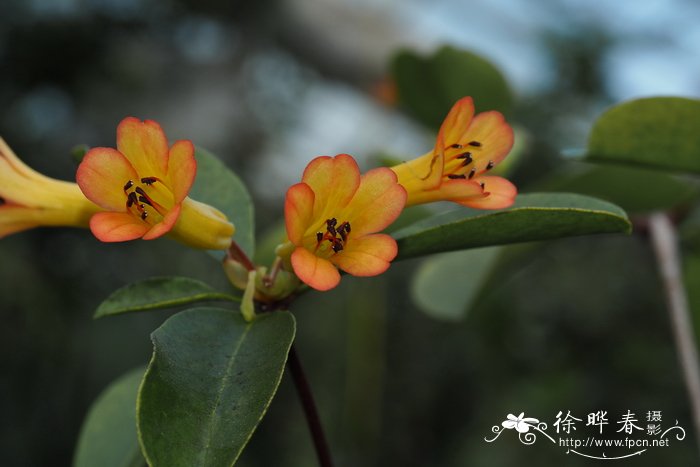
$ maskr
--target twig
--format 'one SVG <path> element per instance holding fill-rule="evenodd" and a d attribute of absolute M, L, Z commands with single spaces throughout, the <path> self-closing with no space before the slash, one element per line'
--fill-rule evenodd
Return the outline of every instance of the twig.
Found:
<path fill-rule="evenodd" d="M 677 243 L 676 231 L 668 216 L 664 213 L 654 213 L 649 218 L 649 231 L 665 289 L 667 305 L 669 310 L 674 338 L 690 402 L 698 447 L 700 448 L 700 366 L 690 313 L 686 290 L 684 286 L 679 253 Z"/>
<path fill-rule="evenodd" d="M 292 378 L 296 387 L 312 437 L 320 467 L 333 467 L 333 463 L 313 397 L 312 393 L 294 345 L 291 345 L 287 364 Z"/>

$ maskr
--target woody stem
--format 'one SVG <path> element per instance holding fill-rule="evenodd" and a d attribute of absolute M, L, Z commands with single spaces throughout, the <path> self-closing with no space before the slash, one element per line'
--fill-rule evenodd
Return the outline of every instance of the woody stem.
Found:
<path fill-rule="evenodd" d="M 698 446 L 700 447 L 700 365 L 687 296 L 686 290 L 684 286 L 676 231 L 667 214 L 663 213 L 654 213 L 649 218 L 649 231 L 664 287 L 668 309 L 670 316 L 675 344 L 689 397 Z"/>
<path fill-rule="evenodd" d="M 291 376 L 297 390 L 313 441 L 320 467 L 333 467 L 331 456 L 315 403 L 309 384 L 294 345 L 292 345 L 289 354 L 287 364 Z"/>

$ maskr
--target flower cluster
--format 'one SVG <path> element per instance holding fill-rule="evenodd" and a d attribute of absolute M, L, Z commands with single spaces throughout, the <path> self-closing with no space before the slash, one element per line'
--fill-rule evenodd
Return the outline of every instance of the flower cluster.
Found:
<path fill-rule="evenodd" d="M 491 111 L 474 116 L 473 100 L 467 97 L 457 102 L 450 111 L 440 129 L 433 150 L 420 157 L 388 169 L 374 169 L 361 176 L 355 160 L 347 155 L 315 158 L 307 167 L 300 183 L 291 187 L 286 194 L 285 213 L 288 238 L 294 247 L 290 262 L 294 272 L 303 282 L 317 290 L 327 290 L 336 286 L 341 278 L 337 268 L 356 276 L 372 276 L 384 272 L 397 254 L 397 243 L 388 235 L 378 233 L 390 225 L 406 206 L 439 201 L 451 201 L 476 209 L 499 209 L 511 206 L 517 193 L 516 188 L 505 178 L 485 174 L 505 158 L 513 144 L 513 131 L 499 112 Z"/>
<path fill-rule="evenodd" d="M 390 168 L 375 168 L 362 175 L 355 160 L 347 154 L 317 157 L 308 164 L 300 182 L 287 189 L 284 211 L 288 241 L 278 249 L 278 258 L 269 275 L 265 271 L 259 279 L 267 291 L 258 291 L 257 296 L 290 292 L 300 281 L 317 290 L 328 290 L 340 283 L 340 270 L 355 276 L 373 276 L 385 272 L 398 253 L 396 240 L 382 231 L 395 221 L 406 206 L 439 201 L 451 201 L 476 209 L 499 209 L 512 205 L 517 189 L 505 178 L 488 174 L 509 152 L 513 144 L 513 131 L 500 113 L 493 111 L 474 115 L 473 99 L 465 97 L 454 105 L 441 126 L 433 149 L 422 156 Z M 47 178 L 24 165 L 0 138 L 0 237 L 37 226 L 62 226 L 89 227 L 98 239 L 107 243 L 139 239 L 150 240 L 167 235 L 195 248 L 229 250 L 228 274 L 236 277 L 236 284 L 246 289 L 249 273 L 256 269 L 248 259 L 242 274 L 237 273 L 233 224 L 217 209 L 188 197 L 195 179 L 197 167 L 192 141 L 180 140 L 170 146 L 162 129 L 157 122 L 127 117 L 117 127 L 117 148 L 97 147 L 87 152 L 77 171 L 77 184 Z M 288 287 L 274 287 L 274 278 L 292 274 Z"/>

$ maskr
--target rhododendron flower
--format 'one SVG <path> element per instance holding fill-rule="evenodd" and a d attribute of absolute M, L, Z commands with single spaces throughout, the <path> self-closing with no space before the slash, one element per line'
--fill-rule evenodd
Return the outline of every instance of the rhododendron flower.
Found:
<path fill-rule="evenodd" d="M 193 200 L 187 196 L 195 179 L 196 167 L 193 144 L 187 140 L 176 141 L 169 149 L 165 134 L 157 122 L 147 120 L 143 122 L 133 117 L 127 117 L 117 127 L 117 149 L 100 147 L 91 149 L 85 156 L 77 171 L 77 182 L 86 197 L 105 210 L 94 215 L 90 221 L 90 228 L 98 239 L 105 242 L 117 242 L 141 238 L 148 240 L 157 238 L 167 233 L 174 238 L 190 246 L 209 249 L 226 249 L 230 245 L 234 227 L 221 212 L 210 206 Z"/>
<path fill-rule="evenodd" d="M 1 137 L 0 139 L 0 238 L 13 233 L 40 226 L 87 227 L 90 217 L 100 208 L 84 197 L 77 184 L 58 180 L 47 177 L 26 166 L 13 152 Z"/>
<path fill-rule="evenodd" d="M 285 214 L 287 234 L 290 241 L 295 247 L 291 255 L 291 264 L 296 275 L 305 283 L 318 290 L 329 290 L 339 283 L 340 275 L 336 267 L 354 276 L 373 276 L 383 273 L 397 254 L 397 244 L 390 235 L 375 233 L 383 230 L 397 218 L 405 205 L 406 191 L 397 181 L 396 175 L 389 168 L 376 168 L 361 176 L 356 162 L 350 155 L 342 154 L 335 157 L 321 156 L 312 160 L 304 171 L 301 183 L 293 185 L 287 192 L 285 202 Z"/>
<path fill-rule="evenodd" d="M 510 206 L 514 201 L 517 191 L 514 185 L 502 177 L 484 175 L 506 157 L 513 144 L 513 131 L 499 112 L 494 111 L 484 112 L 474 116 L 474 107 L 472 98 L 466 97 L 459 100 L 451 109 L 440 128 L 434 149 L 421 157 L 391 168 L 408 192 L 407 206 L 437 201 L 452 201 L 469 207 L 481 209 L 498 209 Z"/>

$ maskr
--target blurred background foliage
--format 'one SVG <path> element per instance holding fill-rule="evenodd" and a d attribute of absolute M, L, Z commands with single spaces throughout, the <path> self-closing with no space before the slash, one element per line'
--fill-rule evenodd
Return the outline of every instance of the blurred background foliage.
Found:
<path fill-rule="evenodd" d="M 384 153 L 407 159 L 430 149 L 436 124 L 452 102 L 428 84 L 418 84 L 408 99 L 435 96 L 427 117 L 415 119 L 400 79 L 393 88 L 389 76 L 400 67 L 426 63 L 437 73 L 462 74 L 454 56 L 472 50 L 493 65 L 509 91 L 479 110 L 504 109 L 526 143 L 510 175 L 522 191 L 570 190 L 615 200 L 632 213 L 672 206 L 680 213 L 692 212 L 697 188 L 682 177 L 572 162 L 561 154 L 564 149 L 584 147 L 595 118 L 608 106 L 623 99 L 651 95 L 700 96 L 699 5 L 691 0 L 639 2 L 482 0 L 473 2 L 408 0 L 344 2 L 337 0 L 196 1 L 186 0 L 6 0 L 0 7 L 0 134 L 29 165 L 56 178 L 73 179 L 76 166 L 70 150 L 77 144 L 113 146 L 115 125 L 127 114 L 159 121 L 171 139 L 187 138 L 219 155 L 246 181 L 256 201 L 256 221 L 259 234 L 276 230 L 282 215 L 282 195 L 314 155 L 350 152 L 367 168 Z M 347 279 L 330 294 L 308 294 L 296 304 L 299 352 L 305 361 L 338 465 L 389 466 L 488 466 L 543 465 L 591 465 L 540 442 L 528 448 L 507 435 L 491 446 L 482 440 L 509 413 L 525 413 L 551 423 L 560 409 L 584 418 L 589 411 L 608 410 L 612 422 L 629 409 L 641 416 L 649 410 L 663 410 L 666 427 L 676 420 L 691 433 L 689 412 L 651 252 L 642 229 L 630 237 L 604 236 L 509 247 L 470 262 L 444 288 L 470 294 L 461 309 L 452 304 L 452 321 L 431 319 L 416 305 L 409 287 L 429 265 L 418 259 L 400 263 L 379 280 Z M 213 259 L 169 241 L 102 245 L 85 231 L 37 230 L 0 240 L 0 338 L 1 464 L 9 466 L 69 465 L 87 407 L 111 380 L 148 361 L 151 350 L 149 335 L 170 313 L 158 312 L 91 321 L 96 306 L 118 286 L 155 275 L 176 274 L 205 280 L 225 290 L 226 280 Z M 313 465 L 314 454 L 293 387 L 286 379 L 239 465 Z M 669 448 L 651 450 L 627 465 L 697 465 L 696 446 L 691 435 Z M 682 225 L 689 289 L 696 302 L 699 267 L 697 215 L 691 214 Z M 476 277 L 484 287 L 465 292 L 463 282 Z M 404 107 L 394 106 L 397 92 Z"/>

